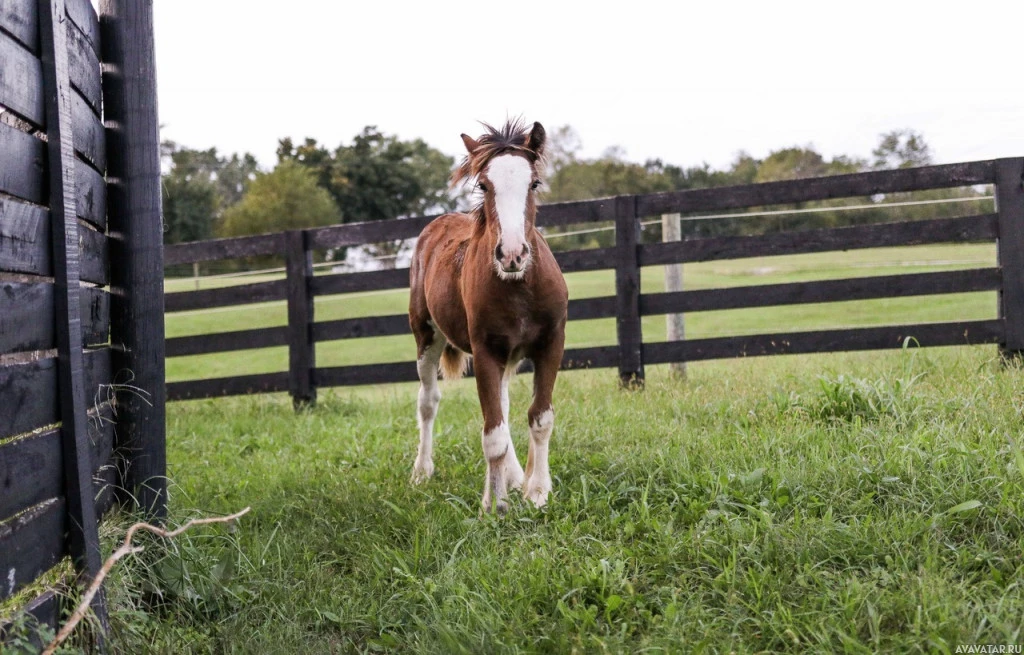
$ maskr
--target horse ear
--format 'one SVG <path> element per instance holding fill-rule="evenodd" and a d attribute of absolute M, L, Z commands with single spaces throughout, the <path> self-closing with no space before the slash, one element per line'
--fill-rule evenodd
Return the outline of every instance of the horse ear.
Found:
<path fill-rule="evenodd" d="M 471 137 L 463 133 L 461 136 L 463 142 L 469 154 L 472 155 L 479 147 L 479 142 L 475 140 Z"/>
<path fill-rule="evenodd" d="M 535 153 L 539 158 L 543 153 L 546 142 L 546 133 L 544 127 L 538 122 L 534 123 L 526 146 Z"/>

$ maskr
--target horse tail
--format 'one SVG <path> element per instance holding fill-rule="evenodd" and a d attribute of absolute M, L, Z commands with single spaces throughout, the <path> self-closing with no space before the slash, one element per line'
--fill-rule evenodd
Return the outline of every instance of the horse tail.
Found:
<path fill-rule="evenodd" d="M 467 372 L 470 356 L 450 344 L 446 344 L 441 356 L 440 365 L 442 376 L 445 380 L 453 380 L 461 378 Z"/>

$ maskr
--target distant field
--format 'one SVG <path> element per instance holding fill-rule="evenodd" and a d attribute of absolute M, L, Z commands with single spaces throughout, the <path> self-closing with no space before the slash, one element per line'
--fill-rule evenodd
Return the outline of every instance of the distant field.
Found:
<path fill-rule="evenodd" d="M 995 266 L 995 245 L 939 245 L 750 259 L 685 265 L 684 287 L 700 289 Z M 994 318 L 998 309 L 995 292 L 837 303 L 776 308 L 693 313 L 686 317 L 687 335 L 692 338 L 817 329 L 838 326 L 865 326 L 896 322 L 907 323 Z M 169 314 L 165 323 L 168 337 L 282 325 L 286 323 L 285 302 Z M 287 370 L 286 347 L 169 359 L 167 365 L 168 381 Z M 413 360 L 415 353 L 411 335 L 327 342 L 317 346 L 317 364 L 325 366 Z M 316 321 L 407 312 L 407 289 L 317 298 L 315 308 Z M 614 319 L 570 322 L 567 332 L 567 347 L 615 344 Z M 572 299 L 614 294 L 614 276 L 611 270 L 567 275 Z M 659 341 L 665 339 L 665 320 L 659 315 L 643 318 L 644 341 Z M 644 293 L 663 291 L 663 267 L 649 267 L 641 272 Z M 201 280 L 202 288 L 276 278 L 269 276 Z M 175 279 L 167 281 L 167 291 L 184 291 L 196 288 L 192 279 Z"/>

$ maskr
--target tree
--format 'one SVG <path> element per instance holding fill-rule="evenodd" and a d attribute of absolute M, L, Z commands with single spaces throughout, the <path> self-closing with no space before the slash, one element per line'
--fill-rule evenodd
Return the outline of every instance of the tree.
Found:
<path fill-rule="evenodd" d="M 207 239 L 213 235 L 217 221 L 226 208 L 240 201 L 259 168 L 255 157 L 249 153 L 223 158 L 218 155 L 216 149 L 200 150 L 184 148 L 173 142 L 167 141 L 161 144 L 164 173 L 163 178 L 165 234 L 165 244 Z"/>
<path fill-rule="evenodd" d="M 295 146 L 291 139 L 281 139 L 277 152 L 279 162 L 293 161 L 313 171 L 320 186 L 328 191 L 342 210 L 344 222 L 372 221 L 405 216 L 417 216 L 451 211 L 457 206 L 457 198 L 448 193 L 448 181 L 455 159 L 431 147 L 421 139 L 405 141 L 381 132 L 374 126 L 368 126 L 347 145 L 341 145 L 332 152 L 308 137 L 302 145 Z"/>
<path fill-rule="evenodd" d="M 241 201 L 224 212 L 218 231 L 219 236 L 226 237 L 256 234 L 329 225 L 340 222 L 341 215 L 334 201 L 327 191 L 318 186 L 315 174 L 295 161 L 282 161 L 272 172 L 258 174 Z"/>
<path fill-rule="evenodd" d="M 929 147 L 920 133 L 910 129 L 901 129 L 882 134 L 879 145 L 871 152 L 874 157 L 873 168 L 877 170 L 918 167 L 932 164 L 932 156 Z"/>

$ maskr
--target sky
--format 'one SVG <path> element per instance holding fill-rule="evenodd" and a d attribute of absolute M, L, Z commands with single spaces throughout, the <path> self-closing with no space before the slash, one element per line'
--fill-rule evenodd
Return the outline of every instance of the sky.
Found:
<path fill-rule="evenodd" d="M 368 124 L 405 139 L 420 138 L 449 155 L 463 155 L 459 133 L 480 134 L 479 120 L 497 124 L 512 115 L 543 123 L 549 130 L 570 124 L 581 137 L 583 157 L 595 157 L 618 145 L 633 162 L 656 158 L 676 165 L 726 168 L 740 150 L 761 158 L 777 148 L 812 145 L 826 156 L 846 155 L 869 157 L 882 132 L 909 127 L 923 134 L 938 164 L 1024 154 L 1024 2 L 797 2 L 560 2 L 556 0 L 505 3 L 276 0 L 155 0 L 157 68 L 162 137 L 192 148 L 216 147 L 222 153 L 251 151 L 267 169 L 274 165 L 278 138 L 314 138 L 330 147 L 348 142 Z"/>

